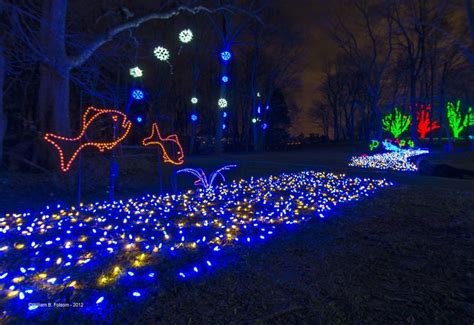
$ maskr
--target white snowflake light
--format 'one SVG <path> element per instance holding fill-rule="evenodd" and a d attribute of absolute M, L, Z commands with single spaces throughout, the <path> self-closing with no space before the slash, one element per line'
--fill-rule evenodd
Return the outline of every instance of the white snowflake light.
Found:
<path fill-rule="evenodd" d="M 185 29 L 179 33 L 179 38 L 182 43 L 189 43 L 193 38 L 193 34 L 191 30 L 189 29 Z"/>
<path fill-rule="evenodd" d="M 166 61 L 168 60 L 170 56 L 169 52 L 166 48 L 159 46 L 154 49 L 154 54 L 158 60 L 162 61 Z"/>
<path fill-rule="evenodd" d="M 198 102 L 198 98 L 196 97 L 192 97 L 191 100 L 192 105 L 193 104 L 197 104 Z"/>
<path fill-rule="evenodd" d="M 220 98 L 218 101 L 218 106 L 221 108 L 226 108 L 228 105 L 228 103 L 226 99 L 224 98 Z"/>
<path fill-rule="evenodd" d="M 137 66 L 135 67 L 130 69 L 130 75 L 135 78 L 138 78 L 143 76 L 143 71 Z"/>

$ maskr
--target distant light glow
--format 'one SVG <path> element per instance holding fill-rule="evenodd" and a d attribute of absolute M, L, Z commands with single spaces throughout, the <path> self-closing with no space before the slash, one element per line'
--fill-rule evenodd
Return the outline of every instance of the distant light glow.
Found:
<path fill-rule="evenodd" d="M 257 119 L 256 118 L 252 118 L 252 123 L 255 123 L 253 124 L 257 123 Z"/>
<path fill-rule="evenodd" d="M 191 101 L 192 104 L 197 104 L 198 102 L 198 98 L 196 97 L 192 97 L 190 101 Z"/>
<path fill-rule="evenodd" d="M 143 121 L 143 118 L 140 116 L 137 116 L 136 120 L 139 124 L 140 123 Z"/>
<path fill-rule="evenodd" d="M 227 83 L 229 80 L 228 76 L 224 75 L 223 77 L 222 75 L 222 82 Z"/>
<path fill-rule="evenodd" d="M 198 118 L 196 114 L 191 114 L 191 119 L 193 122 L 197 121 Z"/>
<path fill-rule="evenodd" d="M 266 130 L 268 127 L 267 123 L 263 123 L 261 127 L 262 127 L 263 130 Z"/>

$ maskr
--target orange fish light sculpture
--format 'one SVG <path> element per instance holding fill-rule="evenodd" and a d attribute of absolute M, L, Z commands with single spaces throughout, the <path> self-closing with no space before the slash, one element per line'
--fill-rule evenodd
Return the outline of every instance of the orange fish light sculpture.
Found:
<path fill-rule="evenodd" d="M 161 147 L 163 155 L 163 159 L 165 163 L 170 163 L 176 165 L 180 165 L 184 163 L 184 154 L 183 149 L 176 134 L 170 135 L 165 138 L 162 138 L 158 125 L 153 122 L 151 135 L 143 140 L 142 143 L 145 146 L 154 145 L 158 145 Z M 177 155 L 175 159 L 170 158 L 170 149 L 174 149 Z"/>
<path fill-rule="evenodd" d="M 83 115 L 82 120 L 81 133 L 76 137 L 70 138 L 50 133 L 45 134 L 44 140 L 52 144 L 58 151 L 60 162 L 60 167 L 63 172 L 67 172 L 70 168 L 75 159 L 82 149 L 89 147 L 94 147 L 98 148 L 100 152 L 113 149 L 118 144 L 126 138 L 130 131 L 132 122 L 128 120 L 126 115 L 120 111 L 108 109 L 101 109 L 89 107 Z M 89 139 L 86 132 L 98 129 L 105 130 L 107 136 L 103 139 Z M 68 155 L 65 154 L 65 147 L 73 146 L 72 154 Z M 90 137 L 94 138 L 94 134 Z"/>

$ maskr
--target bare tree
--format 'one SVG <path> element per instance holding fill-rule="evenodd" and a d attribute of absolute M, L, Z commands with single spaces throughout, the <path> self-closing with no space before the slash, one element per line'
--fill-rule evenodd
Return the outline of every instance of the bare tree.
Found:
<path fill-rule="evenodd" d="M 376 136 L 381 139 L 381 112 L 379 106 L 379 102 L 381 95 L 383 78 L 391 58 L 393 48 L 392 44 L 393 40 L 393 18 L 389 14 L 390 6 L 385 3 L 377 3 L 373 1 L 357 1 L 348 3 L 350 10 L 358 16 L 363 23 L 361 27 L 357 28 L 356 26 L 349 27 L 343 17 L 338 17 L 329 33 L 351 60 L 353 65 L 365 75 L 366 83 L 366 87 L 370 100 L 370 108 L 372 124 L 372 129 L 377 131 Z M 363 39 L 370 40 L 367 43 Z"/>
<path fill-rule="evenodd" d="M 66 19 L 68 0 L 45 0 L 41 8 L 40 41 L 37 47 L 32 44 L 32 48 L 41 55 L 40 80 L 38 107 L 40 120 L 39 122 L 41 130 L 50 130 L 66 134 L 70 133 L 69 108 L 69 86 L 71 70 L 81 66 L 100 48 L 122 32 L 137 28 L 147 22 L 154 20 L 165 20 L 170 19 L 184 12 L 195 14 L 203 12 L 209 13 L 224 12 L 242 12 L 258 20 L 256 14 L 225 5 L 212 8 L 208 8 L 204 6 L 191 6 L 179 5 L 157 12 L 138 17 L 112 27 L 107 31 L 93 40 L 77 54 L 71 54 L 67 53 L 68 44 L 66 38 Z"/>

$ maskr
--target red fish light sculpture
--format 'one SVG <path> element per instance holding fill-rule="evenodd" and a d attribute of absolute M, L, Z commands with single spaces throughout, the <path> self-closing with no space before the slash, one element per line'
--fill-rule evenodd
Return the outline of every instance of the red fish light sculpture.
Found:
<path fill-rule="evenodd" d="M 158 125 L 153 122 L 151 135 L 143 140 L 142 143 L 145 146 L 154 145 L 158 145 L 161 147 L 163 154 L 163 159 L 165 163 L 170 163 L 176 165 L 180 165 L 184 163 L 184 154 L 183 149 L 176 134 L 170 135 L 165 138 L 162 138 Z M 170 146 L 173 146 L 176 150 L 177 155 L 177 159 L 171 159 L 168 151 L 166 147 L 170 150 Z"/>
<path fill-rule="evenodd" d="M 94 147 L 98 148 L 100 152 L 113 149 L 118 144 L 126 138 L 130 131 L 132 122 L 128 120 L 126 115 L 120 111 L 108 109 L 101 109 L 89 107 L 83 115 L 82 120 L 81 133 L 76 137 L 70 138 L 50 133 L 45 134 L 44 140 L 52 144 L 58 150 L 60 161 L 60 167 L 63 172 L 67 172 L 70 168 L 75 159 L 81 150 L 87 147 Z M 110 139 L 104 139 L 90 140 L 87 136 L 86 132 L 104 126 Z M 66 157 L 64 151 L 64 147 L 72 144 L 75 146 L 70 157 Z"/>

